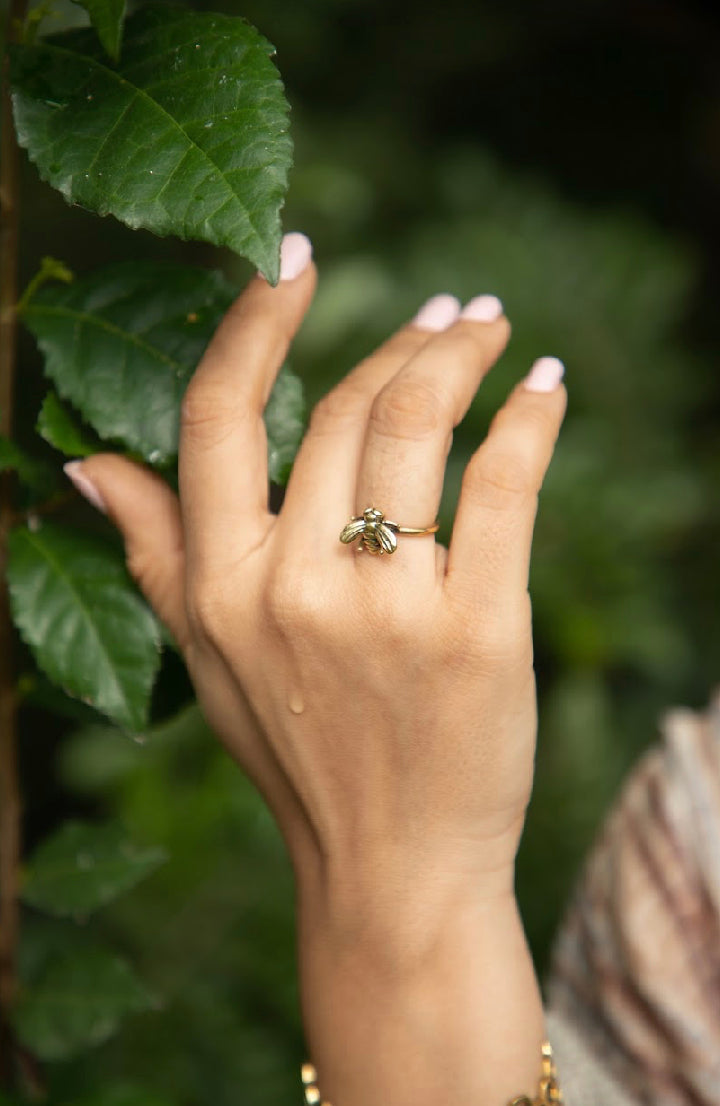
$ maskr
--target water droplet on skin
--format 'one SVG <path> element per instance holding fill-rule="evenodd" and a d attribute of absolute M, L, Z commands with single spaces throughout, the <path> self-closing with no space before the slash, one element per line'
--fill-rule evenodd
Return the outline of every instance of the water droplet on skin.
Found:
<path fill-rule="evenodd" d="M 298 715 L 304 712 L 305 706 L 303 699 L 299 692 L 293 692 L 288 701 L 288 706 L 292 713 Z"/>

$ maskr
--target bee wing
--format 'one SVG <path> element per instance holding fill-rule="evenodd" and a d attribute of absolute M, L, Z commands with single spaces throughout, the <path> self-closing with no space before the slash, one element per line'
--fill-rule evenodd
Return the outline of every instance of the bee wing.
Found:
<path fill-rule="evenodd" d="M 351 520 L 343 529 L 340 535 L 340 541 L 346 544 L 349 544 L 362 534 L 365 529 L 365 522 L 363 518 Z"/>
<path fill-rule="evenodd" d="M 383 523 L 377 523 L 375 529 L 375 534 L 382 551 L 388 554 L 392 554 L 397 549 L 397 538 L 395 533 Z"/>

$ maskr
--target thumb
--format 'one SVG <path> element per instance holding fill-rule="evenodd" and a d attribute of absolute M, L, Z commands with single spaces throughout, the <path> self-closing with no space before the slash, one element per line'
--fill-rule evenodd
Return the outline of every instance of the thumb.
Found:
<path fill-rule="evenodd" d="M 166 626 L 183 652 L 189 639 L 189 633 L 184 598 L 184 540 L 177 496 L 156 473 L 117 454 L 96 454 L 81 461 L 72 461 L 64 466 L 64 471 L 82 496 L 95 507 L 107 515 L 120 531 L 124 540 L 128 569 L 157 615 Z"/>

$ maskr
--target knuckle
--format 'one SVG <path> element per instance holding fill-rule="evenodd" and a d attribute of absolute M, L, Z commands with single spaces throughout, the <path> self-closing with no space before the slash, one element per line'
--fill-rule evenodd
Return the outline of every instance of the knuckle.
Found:
<path fill-rule="evenodd" d="M 310 421 L 310 428 L 311 432 L 319 433 L 346 428 L 348 424 L 357 422 L 362 416 L 367 403 L 366 395 L 357 385 L 353 385 L 346 381 L 329 392 L 318 402 L 313 410 Z"/>
<path fill-rule="evenodd" d="M 222 614 L 227 608 L 227 591 L 224 580 L 219 573 L 205 572 L 197 575 L 188 587 L 187 596 L 187 613 L 189 625 L 197 637 L 216 644 L 221 635 Z"/>
<path fill-rule="evenodd" d="M 491 665 L 512 666 L 523 660 L 532 646 L 529 620 L 518 613 L 506 613 L 502 616 L 489 619 L 480 634 L 479 647 L 484 663 Z"/>
<path fill-rule="evenodd" d="M 278 568 L 267 583 L 264 598 L 264 607 L 267 616 L 273 626 L 282 630 L 307 629 L 311 626 L 320 622 L 323 609 L 326 603 L 312 573 L 298 571 L 294 566 L 290 568 Z"/>
<path fill-rule="evenodd" d="M 424 439 L 435 435 L 448 421 L 445 410 L 446 404 L 441 394 L 431 385 L 421 380 L 406 380 L 402 382 L 395 382 L 381 391 L 375 399 L 370 412 L 370 428 L 380 436 L 413 440 Z"/>
<path fill-rule="evenodd" d="M 519 667 L 532 662 L 532 639 L 529 595 L 524 601 L 512 607 L 508 605 L 489 605 L 487 611 L 480 619 L 456 623 L 445 641 L 446 660 L 454 668 L 462 671 L 485 672 L 515 671 Z"/>
<path fill-rule="evenodd" d="M 154 566 L 153 561 L 145 549 L 134 544 L 133 545 L 127 544 L 125 559 L 127 569 L 130 575 L 141 588 L 145 587 L 154 572 Z"/>
<path fill-rule="evenodd" d="M 489 450 L 485 453 L 481 450 L 468 467 L 464 480 L 466 490 L 475 501 L 486 507 L 501 510 L 523 504 L 537 492 L 533 475 L 525 461 L 511 453 L 499 453 Z"/>
<path fill-rule="evenodd" d="M 532 401 L 527 403 L 527 392 L 520 397 L 523 402 L 521 412 L 512 404 L 508 404 L 497 412 L 492 421 L 491 430 L 517 427 L 520 422 L 524 430 L 537 431 L 543 436 L 553 439 L 557 436 L 558 430 L 557 419 L 554 413 L 547 404 Z"/>
<path fill-rule="evenodd" d="M 181 404 L 181 428 L 183 433 L 195 437 L 211 436 L 215 440 L 236 427 L 238 422 L 248 418 L 249 413 L 245 404 L 229 402 L 227 391 L 219 388 L 210 388 L 206 385 L 190 383 Z"/>

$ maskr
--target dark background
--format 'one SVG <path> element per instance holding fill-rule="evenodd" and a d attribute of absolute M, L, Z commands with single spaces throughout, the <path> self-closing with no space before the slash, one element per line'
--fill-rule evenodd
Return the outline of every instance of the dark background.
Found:
<path fill-rule="evenodd" d="M 570 410 L 541 501 L 532 577 L 540 714 L 537 786 L 519 862 L 518 891 L 540 971 L 545 969 L 552 936 L 579 865 L 622 778 L 657 733 L 660 713 L 675 703 L 701 709 L 720 674 L 718 551 L 720 547 L 720 320 L 716 306 L 720 289 L 720 17 L 713 4 L 616 2 L 382 3 L 378 0 L 252 0 L 207 6 L 245 16 L 273 41 L 292 105 L 296 155 L 284 225 L 311 233 L 321 273 L 320 293 L 292 357 L 311 401 L 434 292 L 501 294 L 514 327 L 513 343 L 457 433 L 442 514 L 447 535 L 460 473 L 499 402 L 533 358 L 549 352 L 566 360 Z M 95 923 L 132 956 L 164 999 L 160 1010 L 133 1020 L 114 1041 L 78 1063 L 59 1065 L 52 1078 L 70 1095 L 102 1084 L 108 1072 L 155 1089 L 159 1103 L 266 1103 L 291 1100 L 301 1044 L 293 974 L 291 883 L 282 849 L 261 806 L 195 719 L 137 747 L 123 737 L 56 714 L 47 689 L 38 688 L 24 716 L 23 760 L 30 845 L 66 814 L 118 814 L 140 840 L 164 842 L 173 857 L 164 870 Z M 221 267 L 242 281 L 250 270 L 219 250 L 159 240 L 68 207 L 25 166 L 22 267 L 27 280 L 47 252 L 79 271 L 126 257 L 177 258 Z M 29 337 L 22 344 L 21 418 L 28 436 L 42 389 L 40 367 Z M 157 719 L 169 718 L 189 697 L 178 664 L 168 659 L 156 700 Z M 29 915 L 27 933 L 42 924 Z"/>

